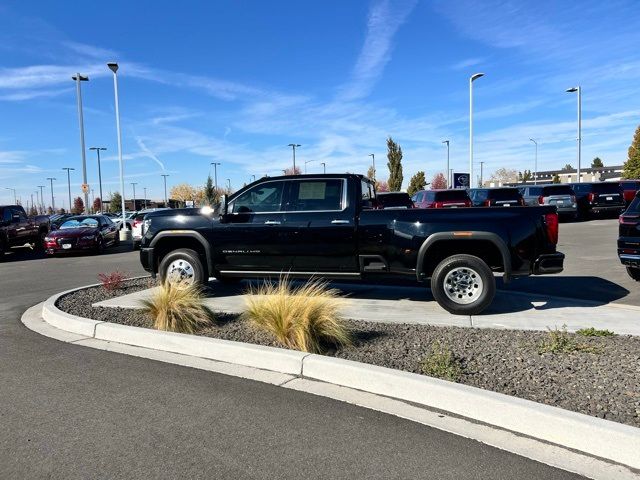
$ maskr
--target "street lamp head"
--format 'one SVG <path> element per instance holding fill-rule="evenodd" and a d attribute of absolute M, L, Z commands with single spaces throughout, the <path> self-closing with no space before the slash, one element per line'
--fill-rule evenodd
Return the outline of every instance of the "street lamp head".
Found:
<path fill-rule="evenodd" d="M 537 141 L 534 139 L 532 138 L 528 139 L 537 145 Z"/>
<path fill-rule="evenodd" d="M 470 81 L 472 82 L 481 77 L 485 75 L 484 73 L 475 73 L 470 77 Z"/>
<path fill-rule="evenodd" d="M 89 79 L 89 77 L 78 73 L 77 74 L 72 76 L 72 80 L 77 81 L 79 77 L 80 82 L 81 81 L 88 81 Z"/>
<path fill-rule="evenodd" d="M 449 140 L 445 140 L 441 142 L 444 144 L 450 145 L 449 144 L 450 141 Z"/>
<path fill-rule="evenodd" d="M 117 62 L 108 62 L 107 65 L 110 70 L 115 74 L 117 71 L 119 67 Z"/>
<path fill-rule="evenodd" d="M 293 148 L 297 147 L 299 147 L 302 145 L 298 144 L 294 144 L 292 143 L 287 146 L 295 147 Z"/>
<path fill-rule="evenodd" d="M 577 92 L 579 87 L 573 87 L 566 89 L 566 92 L 571 93 Z"/>
<path fill-rule="evenodd" d="M 89 150 L 102 151 L 107 150 L 107 148 L 105 147 L 90 147 Z"/>

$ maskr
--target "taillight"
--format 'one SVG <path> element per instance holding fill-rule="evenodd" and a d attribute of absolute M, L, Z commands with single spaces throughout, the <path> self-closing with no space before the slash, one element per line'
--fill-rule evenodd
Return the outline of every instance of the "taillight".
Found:
<path fill-rule="evenodd" d="M 471 207 L 472 205 L 471 201 L 467 200 L 465 200 L 464 205 L 465 203 L 465 207 Z"/>
<path fill-rule="evenodd" d="M 133 222 L 133 226 L 136 227 L 142 223 L 142 220 L 136 220 Z"/>
<path fill-rule="evenodd" d="M 544 198 L 542 195 L 538 197 L 538 204 L 543 205 L 544 203 Z"/>
<path fill-rule="evenodd" d="M 640 221 L 640 217 L 638 216 L 620 215 L 619 218 L 619 222 L 620 224 L 629 225 L 637 225 Z"/>
<path fill-rule="evenodd" d="M 545 216 L 546 229 L 547 235 L 549 242 L 555 245 L 558 243 L 559 226 L 558 217 L 558 213 L 546 213 Z"/>
<path fill-rule="evenodd" d="M 521 206 L 525 206 L 526 204 L 523 198 L 519 198 L 518 200 L 518 204 Z"/>
<path fill-rule="evenodd" d="M 587 199 L 589 202 L 593 202 L 596 196 L 594 193 L 588 193 L 587 195 Z"/>
<path fill-rule="evenodd" d="M 489 206 L 491 205 L 491 201 L 488 199 L 484 201 L 483 204 L 485 206 Z"/>
<path fill-rule="evenodd" d="M 571 198 L 571 202 L 575 204 L 576 203 L 576 199 L 575 195 L 572 195 Z"/>
<path fill-rule="evenodd" d="M 444 204 L 443 202 L 435 202 L 434 207 L 435 208 L 443 208 Z"/>

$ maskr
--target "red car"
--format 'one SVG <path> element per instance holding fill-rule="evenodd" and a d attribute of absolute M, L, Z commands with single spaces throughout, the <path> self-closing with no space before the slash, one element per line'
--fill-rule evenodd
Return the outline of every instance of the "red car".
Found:
<path fill-rule="evenodd" d="M 624 201 L 627 206 L 634 200 L 637 191 L 640 191 L 640 180 L 620 180 L 620 186 L 623 191 Z"/>
<path fill-rule="evenodd" d="M 107 216 L 101 215 L 92 215 L 88 216 L 75 216 L 68 219 L 60 225 L 58 229 L 49 233 L 44 240 L 46 252 L 51 255 L 65 252 L 92 251 L 98 253 L 102 253 L 107 246 L 115 246 L 119 244 L 119 233 L 116 225 Z"/>
<path fill-rule="evenodd" d="M 462 189 L 443 189 L 441 190 L 426 190 L 417 192 L 412 198 L 413 201 L 416 208 L 446 208 L 471 207 L 472 204 L 466 190 Z"/>

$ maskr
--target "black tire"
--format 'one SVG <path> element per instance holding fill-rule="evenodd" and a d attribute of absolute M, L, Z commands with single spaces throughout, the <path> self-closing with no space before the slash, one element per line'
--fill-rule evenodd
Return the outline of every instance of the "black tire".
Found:
<path fill-rule="evenodd" d="M 627 272 L 630 277 L 634 280 L 636 281 L 640 281 L 640 268 L 634 267 L 626 267 Z"/>
<path fill-rule="evenodd" d="M 133 241 L 132 244 L 132 248 L 134 251 L 139 249 L 140 247 L 140 242 L 138 241 Z"/>
<path fill-rule="evenodd" d="M 96 254 L 98 254 L 98 255 L 103 253 L 105 248 L 104 246 L 104 242 L 102 237 L 98 237 L 97 244 L 95 250 Z"/>
<path fill-rule="evenodd" d="M 113 243 L 113 245 L 114 247 L 118 247 L 120 244 L 120 237 L 118 232 L 115 236 Z"/>
<path fill-rule="evenodd" d="M 48 234 L 48 232 L 46 231 L 41 231 L 38 236 L 34 240 L 34 250 L 40 252 L 45 250 L 45 244 L 44 240 Z"/>
<path fill-rule="evenodd" d="M 460 254 L 445 258 L 435 269 L 431 278 L 431 290 L 434 297 L 440 306 L 452 314 L 461 315 L 475 315 L 480 313 L 490 305 L 495 297 L 496 287 L 493 273 L 487 264 L 481 259 L 472 255 Z M 456 284 L 449 283 L 457 277 L 460 278 L 460 283 Z M 471 302 L 467 296 L 475 297 Z M 453 276 L 448 278 L 449 273 Z M 474 281 L 478 283 L 469 283 Z"/>
<path fill-rule="evenodd" d="M 168 279 L 178 281 L 178 275 L 188 282 L 200 285 L 204 285 L 208 281 L 208 276 L 205 272 L 205 268 L 198 253 L 190 249 L 179 249 L 170 252 L 164 256 L 159 266 L 158 272 L 160 279 L 163 283 Z M 182 268 L 186 269 L 182 272 L 174 270 L 172 275 L 169 268 L 178 270 Z M 184 262 L 181 268 L 180 262 Z M 186 277 L 181 274 L 190 275 Z"/>

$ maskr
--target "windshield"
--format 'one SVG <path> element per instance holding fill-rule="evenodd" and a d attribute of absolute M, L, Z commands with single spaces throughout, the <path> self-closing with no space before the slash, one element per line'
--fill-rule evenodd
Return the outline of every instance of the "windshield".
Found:
<path fill-rule="evenodd" d="M 601 183 L 593 184 L 592 191 L 599 194 L 608 193 L 613 194 L 620 193 L 620 187 L 618 183 L 610 182 L 608 183 L 606 182 Z"/>
<path fill-rule="evenodd" d="M 452 190 L 440 191 L 436 192 L 435 197 L 436 201 L 465 201 L 469 200 L 468 194 L 465 190 L 460 189 L 456 190 Z"/>
<path fill-rule="evenodd" d="M 98 228 L 98 221 L 93 218 L 86 218 L 84 219 L 71 219 L 63 223 L 60 227 L 60 229 L 85 228 Z"/>

